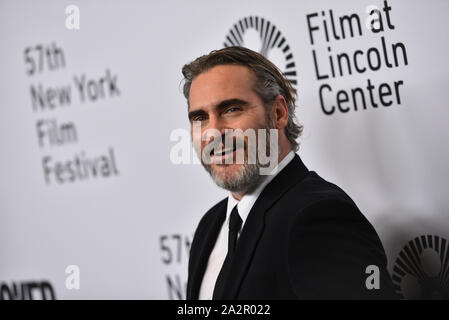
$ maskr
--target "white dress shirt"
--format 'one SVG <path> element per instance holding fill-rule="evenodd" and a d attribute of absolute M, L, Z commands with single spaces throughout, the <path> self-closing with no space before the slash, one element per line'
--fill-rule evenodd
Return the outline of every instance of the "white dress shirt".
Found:
<path fill-rule="evenodd" d="M 226 219 L 222 226 L 213 249 L 209 257 L 208 262 L 201 285 L 199 295 L 199 300 L 211 300 L 213 296 L 214 287 L 228 250 L 228 228 L 230 215 L 232 210 L 236 204 L 240 216 L 242 220 L 242 230 L 249 213 L 254 204 L 268 183 L 272 181 L 277 174 L 294 158 L 295 153 L 291 150 L 278 165 L 277 167 L 273 169 L 273 174 L 267 175 L 263 182 L 258 186 L 256 190 L 251 193 L 244 195 L 240 201 L 236 200 L 230 192 L 228 197 Z"/>

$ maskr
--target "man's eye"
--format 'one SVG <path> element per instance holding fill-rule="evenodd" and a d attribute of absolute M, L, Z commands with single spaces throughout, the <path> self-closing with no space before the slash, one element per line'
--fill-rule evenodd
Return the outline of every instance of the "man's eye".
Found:
<path fill-rule="evenodd" d="M 226 111 L 227 113 L 234 112 L 240 110 L 236 107 L 232 107 L 230 108 Z"/>
<path fill-rule="evenodd" d="M 206 118 L 203 116 L 198 116 L 194 118 L 193 119 L 194 123 L 196 121 L 202 121 Z"/>

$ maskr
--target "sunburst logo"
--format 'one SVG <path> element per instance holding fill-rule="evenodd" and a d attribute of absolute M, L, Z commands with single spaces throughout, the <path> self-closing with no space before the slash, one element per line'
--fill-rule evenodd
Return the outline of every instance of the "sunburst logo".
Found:
<path fill-rule="evenodd" d="M 242 46 L 261 53 L 278 67 L 296 90 L 297 80 L 297 76 L 296 67 L 291 49 L 285 38 L 277 27 L 265 18 L 254 16 L 250 16 L 241 19 L 235 23 L 226 36 L 224 43 L 224 47 L 237 46 Z"/>
<path fill-rule="evenodd" d="M 395 262 L 392 277 L 396 292 L 405 299 L 449 299 L 449 244 L 447 240 L 441 237 L 434 235 L 422 235 L 408 242 L 401 251 Z"/>

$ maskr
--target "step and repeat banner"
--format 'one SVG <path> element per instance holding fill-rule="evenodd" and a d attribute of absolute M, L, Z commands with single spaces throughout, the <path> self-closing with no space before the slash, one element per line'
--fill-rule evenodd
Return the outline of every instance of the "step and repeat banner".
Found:
<path fill-rule="evenodd" d="M 74 1 L 12 1 L 0 0 L 0 299 L 185 299 L 188 255 L 194 231 L 203 213 L 228 194 L 214 185 L 191 149 L 186 102 L 182 94 L 182 66 L 201 55 L 226 46 L 242 45 L 262 53 L 275 63 L 292 83 L 298 94 L 296 116 L 304 128 L 298 153 L 308 167 L 341 187 L 351 196 L 379 233 L 389 259 L 389 267 L 397 292 L 405 298 L 449 298 L 449 106 L 449 66 L 447 62 L 449 18 L 449 2 L 444 0 L 422 1 L 391 0 L 317 1 Z"/>

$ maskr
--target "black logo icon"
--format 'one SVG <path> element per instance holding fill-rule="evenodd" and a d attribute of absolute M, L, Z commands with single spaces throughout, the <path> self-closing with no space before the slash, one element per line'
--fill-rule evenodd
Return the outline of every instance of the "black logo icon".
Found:
<path fill-rule="evenodd" d="M 420 299 L 449 299 L 449 244 L 447 240 L 439 236 L 433 235 L 421 235 L 408 242 L 401 251 L 395 262 L 392 277 L 396 292 L 403 298 Z"/>
<path fill-rule="evenodd" d="M 269 21 L 261 17 L 254 16 L 250 16 L 241 19 L 235 23 L 226 36 L 224 44 L 224 47 L 237 46 L 244 46 L 260 53 L 272 61 L 281 70 L 283 74 L 290 82 L 295 90 L 297 83 L 297 76 L 296 67 L 290 47 L 285 38 L 277 27 Z M 253 38 L 257 35 L 257 40 Z"/>

